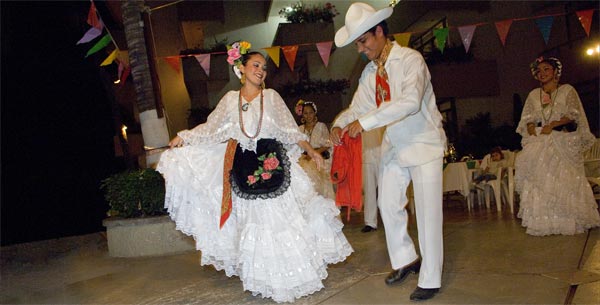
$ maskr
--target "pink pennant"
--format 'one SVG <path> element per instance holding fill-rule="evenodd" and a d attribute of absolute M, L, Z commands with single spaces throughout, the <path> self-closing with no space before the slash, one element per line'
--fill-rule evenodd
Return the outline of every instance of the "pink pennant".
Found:
<path fill-rule="evenodd" d="M 505 46 L 506 38 L 513 20 L 505 20 L 503 21 L 495 22 L 496 28 L 500 38 L 502 45 Z"/>
<path fill-rule="evenodd" d="M 473 34 L 476 28 L 476 25 L 470 25 L 466 26 L 458 27 L 458 30 L 461 37 L 462 42 L 466 52 L 468 53 L 469 48 L 473 37 Z"/>
<path fill-rule="evenodd" d="M 131 67 L 130 66 L 126 66 L 125 69 L 122 74 L 120 79 L 120 83 L 118 83 L 122 86 L 124 86 L 125 82 L 129 75 L 131 71 Z"/>
<path fill-rule="evenodd" d="M 194 55 L 194 56 L 200 65 L 204 70 L 207 76 L 210 76 L 210 63 L 211 57 L 210 59 L 210 54 L 200 54 L 198 55 Z"/>
<path fill-rule="evenodd" d="M 124 67 L 124 66 L 123 62 L 119 61 L 118 66 L 118 78 L 120 79 L 122 75 Z"/>
<path fill-rule="evenodd" d="M 178 56 L 172 56 L 168 57 L 164 57 L 164 60 L 178 73 L 180 72 L 181 68 L 180 57 Z"/>
<path fill-rule="evenodd" d="M 295 46 L 285 46 L 281 47 L 282 50 L 285 58 L 292 72 L 294 69 L 294 67 L 296 56 L 298 49 L 298 45 L 293 45 Z"/>
<path fill-rule="evenodd" d="M 591 23 L 592 21 L 594 10 L 592 9 L 588 9 L 590 10 L 578 11 L 576 13 L 581 24 L 585 31 L 587 36 L 589 37 Z"/>
<path fill-rule="evenodd" d="M 94 4 L 92 1 L 90 7 L 88 14 L 87 22 L 89 25 L 98 29 L 102 29 L 102 24 L 99 19 L 96 13 L 96 9 Z"/>
<path fill-rule="evenodd" d="M 331 48 L 333 43 L 333 41 L 328 41 L 330 42 L 324 42 L 316 43 L 316 46 L 318 50 L 320 56 L 326 68 L 327 67 L 328 67 L 329 60 L 331 52 Z"/>

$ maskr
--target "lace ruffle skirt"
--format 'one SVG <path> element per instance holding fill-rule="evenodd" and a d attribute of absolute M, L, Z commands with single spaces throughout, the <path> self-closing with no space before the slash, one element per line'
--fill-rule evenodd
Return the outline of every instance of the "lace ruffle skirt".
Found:
<path fill-rule="evenodd" d="M 574 163 L 567 155 L 568 149 L 559 149 L 558 145 L 568 145 L 567 136 L 553 133 L 552 136 L 542 135 L 530 139 L 525 143 L 524 148 L 517 156 L 515 182 L 516 189 L 520 194 L 520 208 L 517 216 L 522 219 L 522 225 L 527 228 L 527 233 L 532 235 L 541 236 L 555 234 L 570 235 L 581 233 L 590 228 L 600 226 L 600 218 L 592 190 L 585 176 L 583 162 Z"/>
<path fill-rule="evenodd" d="M 277 302 L 292 302 L 297 298 L 311 294 L 323 288 L 322 280 L 327 277 L 326 265 L 343 261 L 353 250 L 342 232 L 342 224 L 336 217 L 339 212 L 333 201 L 324 198 L 315 192 L 309 179 L 296 162 L 291 162 L 291 183 L 286 192 L 277 198 L 267 199 L 246 200 L 232 194 L 232 213 L 223 228 L 219 229 L 222 188 L 223 160 L 226 144 L 200 146 L 189 146 L 165 151 L 156 169 L 164 175 L 166 183 L 165 205 L 178 230 L 194 237 L 197 249 L 201 251 L 201 265 L 212 265 L 218 270 L 224 270 L 227 276 L 239 276 L 245 289 L 264 298 L 271 298 Z"/>

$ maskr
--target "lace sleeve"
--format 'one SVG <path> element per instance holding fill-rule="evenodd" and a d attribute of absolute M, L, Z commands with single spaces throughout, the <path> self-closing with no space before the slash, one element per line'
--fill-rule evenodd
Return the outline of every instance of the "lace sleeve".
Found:
<path fill-rule="evenodd" d="M 566 111 L 565 116 L 573 120 L 577 123 L 577 128 L 576 133 L 578 137 L 578 143 L 572 143 L 578 146 L 578 151 L 583 152 L 588 150 L 594 143 L 596 139 L 594 135 L 590 131 L 588 121 L 580 99 L 576 91 L 573 87 L 569 85 L 569 91 L 566 96 Z"/>
<path fill-rule="evenodd" d="M 314 130 L 312 136 L 312 140 L 317 139 L 315 146 L 318 147 L 330 147 L 332 146 L 329 139 L 329 132 L 327 126 L 323 123 L 318 121 L 314 128 Z"/>
<path fill-rule="evenodd" d="M 233 91 L 226 93 L 215 108 L 208 117 L 206 122 L 197 126 L 190 130 L 183 130 L 177 133 L 184 141 L 184 143 L 191 145 L 215 143 L 223 142 L 232 137 L 231 133 L 232 127 L 236 125 L 236 122 L 230 114 L 235 113 L 231 108 L 236 105 L 230 102 L 236 100 L 231 98 L 237 94 Z"/>
<path fill-rule="evenodd" d="M 266 110 L 270 114 L 264 119 L 268 121 L 268 135 L 269 135 L 277 139 L 284 144 L 295 144 L 302 140 L 308 140 L 307 136 L 301 132 L 289 109 L 279 94 L 275 90 L 269 89 L 265 89 L 265 101 L 268 101 L 268 106 Z"/>
<path fill-rule="evenodd" d="M 520 134 L 521 136 L 525 137 L 529 136 L 527 129 L 527 123 L 537 123 L 538 119 L 534 113 L 535 107 L 534 103 L 539 103 L 538 99 L 535 98 L 534 90 L 529 93 L 529 94 L 526 100 L 521 116 L 516 132 Z"/>

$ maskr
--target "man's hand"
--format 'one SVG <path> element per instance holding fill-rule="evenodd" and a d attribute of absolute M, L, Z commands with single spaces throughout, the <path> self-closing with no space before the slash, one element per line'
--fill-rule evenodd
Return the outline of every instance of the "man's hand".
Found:
<path fill-rule="evenodd" d="M 359 121 L 357 120 L 355 120 L 355 121 L 346 126 L 342 131 L 342 137 L 345 132 L 348 132 L 348 135 L 352 138 L 354 138 L 358 136 L 364 130 Z"/>
<path fill-rule="evenodd" d="M 338 127 L 335 127 L 331 130 L 330 135 L 330 141 L 331 141 L 333 145 L 340 145 L 341 143 L 341 141 L 342 129 Z"/>

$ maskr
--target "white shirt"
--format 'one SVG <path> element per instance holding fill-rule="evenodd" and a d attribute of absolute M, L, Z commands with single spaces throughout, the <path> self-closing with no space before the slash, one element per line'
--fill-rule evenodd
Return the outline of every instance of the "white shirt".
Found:
<path fill-rule="evenodd" d="M 389 154 L 391 150 L 395 151 L 395 158 L 401 166 L 411 166 L 423 164 L 442 157 L 446 142 L 446 137 L 442 125 L 442 117 L 438 110 L 432 86 L 430 81 L 431 77 L 425 62 L 421 54 L 413 49 L 402 47 L 394 42 L 385 65 L 390 87 L 390 101 L 382 103 L 378 109 L 375 100 L 375 76 L 377 68 L 372 61 L 366 66 L 362 73 L 357 90 L 348 109 L 338 116 L 333 126 L 342 128 L 358 119 L 364 130 L 368 131 L 379 127 L 386 126 L 384 136 L 382 150 L 383 155 Z"/>

